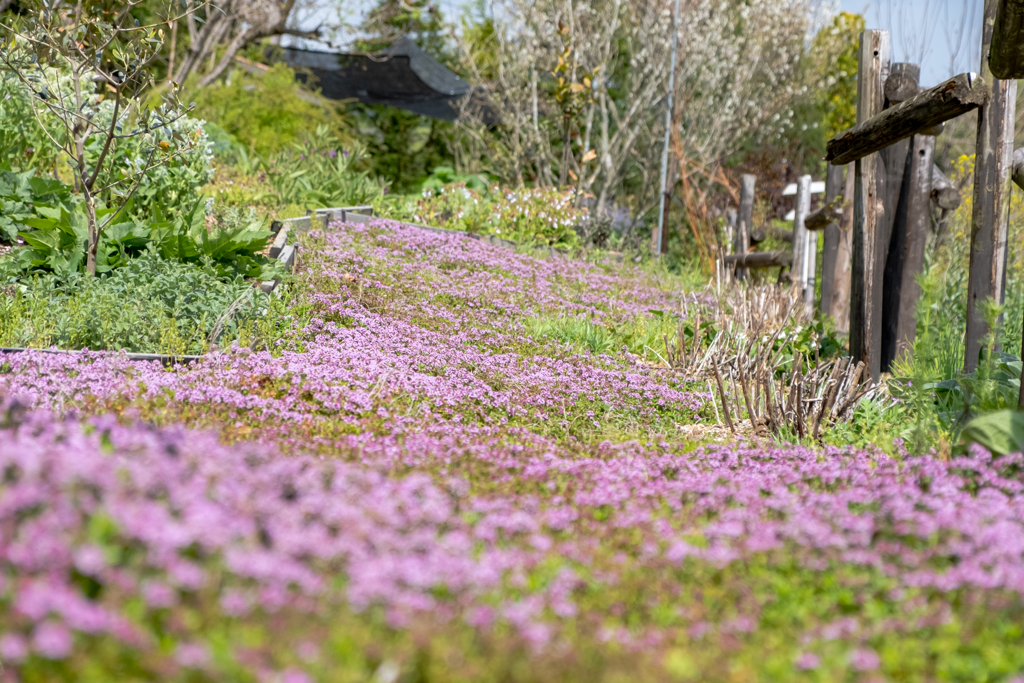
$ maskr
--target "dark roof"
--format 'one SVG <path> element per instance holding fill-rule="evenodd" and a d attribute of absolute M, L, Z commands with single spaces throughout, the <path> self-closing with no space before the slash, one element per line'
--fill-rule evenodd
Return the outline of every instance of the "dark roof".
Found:
<path fill-rule="evenodd" d="M 425 52 L 407 37 L 403 37 L 377 55 L 346 54 L 315 51 L 284 47 L 285 61 L 292 66 L 302 67 L 313 74 L 324 97 L 337 100 L 354 99 L 367 104 L 385 104 L 435 118 L 453 120 L 457 117 L 459 100 L 474 92 L 474 88 Z"/>

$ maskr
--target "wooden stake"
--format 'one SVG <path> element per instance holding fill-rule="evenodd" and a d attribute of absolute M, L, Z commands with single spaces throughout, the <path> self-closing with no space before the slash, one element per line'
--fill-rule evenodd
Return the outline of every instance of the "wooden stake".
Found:
<path fill-rule="evenodd" d="M 753 212 L 756 184 L 756 176 L 751 174 L 744 174 L 741 179 L 741 187 L 738 223 L 734 253 L 738 256 L 745 256 L 749 250 L 750 242 L 750 236 L 753 230 Z M 748 275 L 747 268 L 736 265 L 735 276 L 737 280 L 745 280 Z"/>
<path fill-rule="evenodd" d="M 850 310 L 853 222 L 853 202 L 855 183 L 855 171 L 853 165 L 848 165 L 843 193 L 845 200 L 839 232 L 839 242 L 836 255 L 833 286 L 830 307 L 830 315 L 839 333 L 848 333 L 850 329 Z"/>
<path fill-rule="evenodd" d="M 905 232 L 902 254 L 902 267 L 897 291 L 894 295 L 898 303 L 895 319 L 895 347 L 893 353 L 894 359 L 901 359 L 911 352 L 915 340 L 918 302 L 922 293 L 917 279 L 923 271 L 925 249 L 929 233 L 929 213 L 928 209 L 935 142 L 935 136 L 914 136 L 905 179 L 905 201 L 901 201 L 901 209 L 897 221 L 896 229 Z"/>
<path fill-rule="evenodd" d="M 1020 148 L 1013 153 L 1012 160 L 1012 179 L 1015 184 L 1022 189 L 1024 189 L 1024 148 Z"/>
<path fill-rule="evenodd" d="M 854 213 L 850 319 L 850 351 L 854 358 L 865 363 L 868 369 L 868 376 L 874 381 L 880 373 L 881 320 L 881 277 L 884 266 L 885 246 L 879 239 L 882 226 L 882 198 L 884 194 L 884 174 L 878 154 L 870 154 L 857 160 L 855 167 Z M 882 110 L 883 85 L 888 75 L 890 44 L 888 31 L 866 30 L 861 35 L 859 59 L 857 115 L 858 125 L 878 114 Z"/>
<path fill-rule="evenodd" d="M 887 262 L 893 258 L 893 229 L 900 199 L 905 166 L 911 139 L 905 138 L 882 150 L 880 154 L 885 168 L 885 183 L 883 223 L 884 229 L 880 237 L 887 251 Z M 920 70 L 919 65 L 908 63 L 894 63 L 891 69 L 891 73 L 885 84 L 886 108 L 891 108 L 917 95 Z M 885 290 L 892 289 L 889 284 L 883 283 L 883 299 Z M 902 236 L 896 236 L 897 241 L 902 248 Z M 885 332 L 883 326 L 883 349 L 886 345 Z M 902 251 L 894 258 L 902 260 Z M 883 359 L 883 369 L 887 365 Z M 883 307 L 883 319 L 886 312 Z"/>
<path fill-rule="evenodd" d="M 961 200 L 961 195 L 959 190 L 948 178 L 937 165 L 933 164 L 931 181 L 932 183 L 930 196 L 932 200 L 940 209 L 947 210 L 954 210 L 959 207 Z"/>
<path fill-rule="evenodd" d="M 824 239 L 822 261 L 822 277 L 820 311 L 823 315 L 830 315 L 834 284 L 836 276 L 836 267 L 840 242 L 840 228 L 838 223 L 842 218 L 829 223 L 824 230 Z M 829 164 L 827 168 L 825 191 L 825 203 L 829 206 L 833 205 L 837 200 L 846 201 L 850 197 L 843 197 L 844 166 L 837 166 Z"/>
<path fill-rule="evenodd" d="M 812 180 L 810 175 L 805 175 L 798 178 L 793 227 L 793 260 L 792 275 L 793 281 L 799 286 L 808 314 L 813 308 L 813 302 L 815 271 L 815 262 L 817 247 L 817 234 L 810 234 L 805 225 L 806 217 L 810 212 L 811 184 Z"/>
<path fill-rule="evenodd" d="M 726 264 L 736 264 L 738 272 L 741 267 L 745 270 L 751 268 L 787 267 L 791 265 L 793 258 L 791 254 L 787 252 L 777 251 L 779 252 L 752 252 L 742 255 L 731 255 L 727 256 L 723 259 Z"/>
<path fill-rule="evenodd" d="M 984 55 L 988 55 L 993 33 L 993 24 L 1000 0 L 985 0 L 983 28 L 982 61 L 982 76 L 990 90 L 987 103 L 979 110 L 975 170 L 975 176 L 965 342 L 964 373 L 975 371 L 988 328 L 983 315 L 985 302 L 990 299 L 1002 304 L 1004 297 L 1007 237 L 1009 216 L 1010 173 L 1014 128 L 1014 110 L 1017 86 L 1016 80 L 994 80 Z"/>

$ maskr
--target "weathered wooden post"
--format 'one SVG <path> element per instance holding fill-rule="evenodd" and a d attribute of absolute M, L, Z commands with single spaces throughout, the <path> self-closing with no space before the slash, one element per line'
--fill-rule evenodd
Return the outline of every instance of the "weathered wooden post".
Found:
<path fill-rule="evenodd" d="M 887 323 L 892 339 L 891 345 L 886 348 L 883 363 L 904 357 L 912 348 L 916 332 L 917 306 L 922 292 L 917 279 L 923 270 L 924 254 L 929 232 L 929 204 L 931 197 L 935 136 L 917 135 L 912 138 L 906 164 L 902 191 L 893 231 L 891 258 L 893 291 L 884 293 L 892 311 Z"/>
<path fill-rule="evenodd" d="M 834 221 L 825 226 L 823 240 L 821 297 L 819 309 L 822 315 L 831 315 L 832 301 L 841 236 L 841 232 L 838 222 Z M 826 172 L 824 204 L 831 205 L 840 199 L 843 203 L 848 202 L 849 197 L 844 196 L 844 167 L 828 164 Z"/>
<path fill-rule="evenodd" d="M 1024 0 L 999 0 L 994 17 L 995 22 L 989 52 L 988 61 L 993 77 L 1000 79 L 1017 79 L 1024 78 Z M 989 15 L 986 8 L 986 20 Z M 981 56 L 985 62 L 985 53 Z"/>
<path fill-rule="evenodd" d="M 1014 183 L 1024 191 L 1024 147 L 1015 151 L 1012 158 L 1012 178 Z M 1022 381 L 1020 387 L 1018 409 L 1024 409 L 1024 381 Z M 1024 358 L 1024 331 L 1022 331 L 1022 346 L 1021 357 Z"/>
<path fill-rule="evenodd" d="M 738 224 L 734 253 L 738 255 L 745 255 L 749 250 L 751 233 L 753 229 L 753 213 L 756 183 L 756 176 L 752 174 L 743 174 L 741 180 L 741 187 Z M 747 278 L 748 270 L 738 264 L 735 271 L 736 280 L 743 280 Z"/>
<path fill-rule="evenodd" d="M 799 287 L 808 312 L 813 311 L 814 276 L 816 251 L 816 233 L 812 233 L 806 229 L 805 222 L 810 211 L 811 185 L 812 180 L 810 175 L 805 175 L 798 178 L 793 225 L 793 263 L 791 278 Z"/>
<path fill-rule="evenodd" d="M 882 237 L 884 245 L 890 242 L 904 174 L 904 167 L 911 142 L 910 138 L 905 138 L 882 150 L 881 156 L 885 169 L 884 223 L 885 231 Z M 893 63 L 884 87 L 885 108 L 888 109 L 910 99 L 918 94 L 920 69 L 918 65 L 910 63 Z"/>
<path fill-rule="evenodd" d="M 884 193 L 884 177 L 879 154 L 873 153 L 855 160 L 854 219 L 852 241 L 852 264 L 850 320 L 850 351 L 854 361 L 864 362 L 870 379 L 876 382 L 880 371 L 881 319 L 881 276 L 884 265 L 885 248 L 880 240 L 882 204 Z M 889 72 L 890 39 L 888 31 L 866 30 L 861 34 L 858 64 L 857 121 L 859 125 L 877 115 L 883 109 L 883 88 Z"/>
<path fill-rule="evenodd" d="M 847 169 L 843 195 L 844 199 L 842 220 L 840 224 L 839 245 L 836 258 L 830 315 L 835 323 L 837 332 L 850 333 L 850 306 L 852 273 L 853 201 L 856 179 L 853 165 L 846 165 Z"/>
<path fill-rule="evenodd" d="M 981 77 L 989 90 L 988 101 L 979 109 L 975 165 L 975 175 L 966 325 L 964 372 L 975 371 L 988 327 L 983 316 L 985 302 L 990 299 L 1002 304 L 1004 296 L 1007 240 L 1009 213 L 1010 172 L 1014 127 L 1014 112 L 1016 93 L 1016 80 L 1001 80 L 994 78 L 988 59 L 1000 0 L 985 0 L 983 28 Z"/>

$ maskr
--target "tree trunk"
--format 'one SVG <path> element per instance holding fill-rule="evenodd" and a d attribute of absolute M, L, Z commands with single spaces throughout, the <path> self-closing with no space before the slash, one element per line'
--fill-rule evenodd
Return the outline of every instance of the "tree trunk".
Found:
<path fill-rule="evenodd" d="M 96 275 L 99 234 L 99 230 L 95 204 L 95 199 L 91 193 L 87 188 L 83 188 L 87 218 L 87 253 L 86 270 L 89 275 Z"/>

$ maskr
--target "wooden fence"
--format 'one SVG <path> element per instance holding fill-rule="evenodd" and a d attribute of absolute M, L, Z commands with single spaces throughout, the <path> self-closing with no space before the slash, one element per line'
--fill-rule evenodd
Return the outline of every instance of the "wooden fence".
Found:
<path fill-rule="evenodd" d="M 798 184 L 792 234 L 793 252 L 750 252 L 755 178 L 744 175 L 736 223 L 735 254 L 724 258 L 742 279 L 747 268 L 788 267 L 790 279 L 803 289 L 806 307 L 813 307 L 816 231 L 824 231 L 820 312 L 833 318 L 840 330 L 849 332 L 851 355 L 867 367 L 865 379 L 873 381 L 913 345 L 920 288 L 916 279 L 922 270 L 929 225 L 929 202 L 939 208 L 939 240 L 945 237 L 947 215 L 961 203 L 959 193 L 933 162 L 936 135 L 941 134 L 945 122 L 977 109 L 979 118 L 975 166 L 964 372 L 975 370 L 988 328 L 981 314 L 985 300 L 1004 301 L 1010 181 L 1024 188 L 1024 148 L 1013 152 L 1014 108 L 1017 78 L 1024 78 L 1024 3 L 1020 0 L 985 0 L 981 73 L 959 74 L 930 89 L 920 89 L 918 65 L 890 62 L 890 39 L 886 31 L 866 30 L 861 34 L 858 64 L 857 125 L 828 141 L 824 202 L 816 212 L 808 214 L 810 177 L 805 175 Z M 1019 403 L 1024 408 L 1024 384 Z"/>

